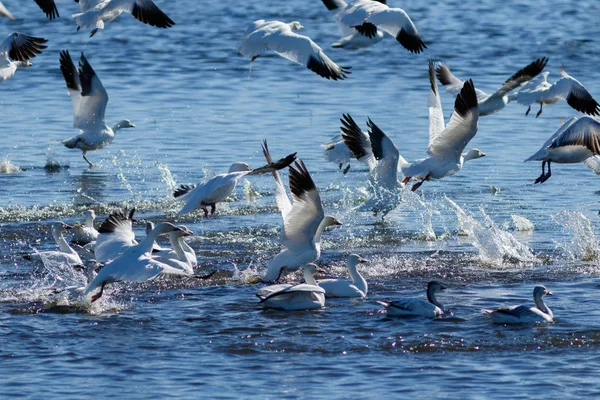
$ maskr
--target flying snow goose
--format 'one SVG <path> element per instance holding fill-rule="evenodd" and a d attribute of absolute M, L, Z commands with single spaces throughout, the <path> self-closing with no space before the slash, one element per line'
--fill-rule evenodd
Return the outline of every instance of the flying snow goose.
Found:
<path fill-rule="evenodd" d="M 317 189 L 304 163 L 300 161 L 295 163 L 295 167 L 289 166 L 289 184 L 293 200 L 293 204 L 285 193 L 281 180 L 276 178 L 276 184 L 279 188 L 276 192 L 276 201 L 283 218 L 283 228 L 280 241 L 285 248 L 274 259 L 269 262 L 267 271 L 262 280 L 267 281 L 276 281 L 284 271 L 294 271 L 302 266 L 315 261 L 320 257 L 320 238 L 325 228 L 341 224 L 335 217 L 325 216 L 323 206 Z M 268 147 L 263 150 L 268 154 Z"/>
<path fill-rule="evenodd" d="M 391 8 L 377 1 L 367 0 L 358 0 L 346 8 L 345 14 L 340 21 L 346 25 L 354 28 L 363 35 L 370 38 L 377 37 L 377 27 L 393 36 L 407 50 L 414 53 L 420 53 L 427 47 L 421 39 L 417 29 L 408 15 L 402 8 Z"/>
<path fill-rule="evenodd" d="M 18 68 L 30 67 L 32 64 L 29 59 L 36 57 L 37 54 L 41 54 L 42 50 L 48 47 L 43 44 L 47 43 L 47 39 L 29 36 L 19 32 L 13 32 L 6 37 L 0 44 L 0 83 L 5 81 L 13 76 Z"/>
<path fill-rule="evenodd" d="M 51 226 L 51 232 L 54 239 L 59 248 L 59 251 L 54 251 L 36 252 L 31 255 L 31 259 L 35 260 L 44 261 L 45 258 L 59 263 L 68 265 L 72 267 L 77 266 L 83 266 L 83 263 L 78 253 L 68 244 L 63 235 L 65 231 L 73 229 L 73 227 L 62 222 L 54 222 Z"/>
<path fill-rule="evenodd" d="M 341 171 L 343 167 L 343 173 L 345 174 L 349 171 L 351 166 L 350 162 L 352 158 L 356 158 L 355 156 L 345 144 L 341 134 L 336 134 L 332 139 L 325 143 L 320 146 L 324 148 L 323 154 L 326 161 L 331 162 L 337 164 Z M 344 168 L 345 163 L 348 165 Z"/>
<path fill-rule="evenodd" d="M 552 312 L 546 305 L 543 300 L 543 296 L 553 296 L 552 292 L 548 291 L 545 287 L 540 285 L 535 287 L 533 291 L 533 295 L 535 307 L 530 307 L 523 305 L 501 307 L 495 310 L 487 309 L 482 310 L 487 316 L 488 314 L 494 323 L 505 324 L 531 323 L 534 322 L 553 322 L 554 317 Z"/>
<path fill-rule="evenodd" d="M 314 264 L 310 263 L 304 266 L 304 275 L 306 283 L 279 288 L 280 285 L 273 285 L 279 287 L 276 289 L 266 291 L 270 294 L 256 294 L 260 299 L 259 303 L 266 308 L 279 309 L 289 311 L 300 310 L 319 309 L 325 306 L 325 290 L 317 285 L 314 275 L 319 268 Z M 270 287 L 261 289 L 265 290 Z"/>
<path fill-rule="evenodd" d="M 344 0 L 322 0 L 324 4 L 333 16 L 341 32 L 342 37 L 332 44 L 331 47 L 349 49 L 358 49 L 368 47 L 377 43 L 384 37 L 384 32 L 377 30 L 374 36 L 368 37 L 362 34 L 355 29 L 350 27 L 342 22 L 342 20 L 348 13 L 349 8 L 347 4 Z M 386 0 L 374 0 L 384 4 L 385 4 Z"/>
<path fill-rule="evenodd" d="M 190 275 L 194 273 L 193 268 L 197 266 L 197 259 L 194 251 L 183 239 L 183 237 L 192 236 L 193 232 L 186 227 L 181 225 L 179 230 L 176 230 L 169 233 L 169 241 L 172 248 L 156 252 L 153 250 L 152 257 L 156 260 L 164 263 L 174 268 L 182 270 Z"/>
<path fill-rule="evenodd" d="M 59 17 L 58 9 L 57 8 L 54 0 L 34 0 L 36 3 L 42 10 L 46 15 L 48 19 L 52 20 L 58 17 Z"/>
<path fill-rule="evenodd" d="M 554 135 L 533 155 L 524 161 L 542 161 L 542 174 L 536 179 L 535 183 L 542 183 L 549 179 L 551 175 L 551 162 L 564 164 L 582 162 L 596 173 L 600 175 L 600 168 L 598 168 L 598 160 L 595 156 L 600 154 L 600 122 L 591 117 L 585 116 L 572 118 L 562 125 Z M 548 166 L 548 171 L 546 175 L 545 171 L 546 163 Z"/>
<path fill-rule="evenodd" d="M 303 65 L 320 76 L 328 79 L 339 80 L 345 79 L 350 72 L 348 67 L 341 67 L 336 64 L 307 36 L 296 34 L 294 31 L 304 28 L 298 21 L 287 23 L 275 21 L 256 20 L 246 31 L 243 37 L 238 43 L 238 51 L 242 56 L 251 57 L 251 62 L 270 49 L 279 55 L 293 62 Z"/>
<path fill-rule="evenodd" d="M 111 143 L 117 131 L 121 129 L 136 127 L 128 120 L 122 120 L 110 128 L 106 123 L 104 118 L 108 99 L 108 95 L 100 80 L 82 52 L 78 70 L 74 64 L 67 49 L 60 52 L 60 67 L 73 105 L 74 117 L 73 127 L 80 129 L 80 133 L 72 138 L 61 142 L 68 148 L 73 149 L 77 148 L 82 150 L 82 156 L 91 168 L 93 165 L 86 156 L 87 152 L 100 149 Z"/>
<path fill-rule="evenodd" d="M 134 208 L 129 211 L 125 210 L 119 210 L 111 213 L 98 229 L 99 233 L 94 249 L 95 258 L 100 263 L 107 263 L 116 258 L 127 249 L 137 244 L 133 230 L 132 224 L 134 220 L 133 215 L 135 210 Z"/>
<path fill-rule="evenodd" d="M 445 287 L 437 281 L 430 281 L 427 286 L 427 300 L 420 298 L 410 298 L 391 301 L 378 301 L 379 304 L 383 305 L 386 309 L 388 316 L 420 316 L 428 318 L 436 318 L 441 316 L 444 314 L 443 307 L 438 301 L 436 297 L 437 292 L 445 290 Z"/>
<path fill-rule="evenodd" d="M 441 179 L 460 171 L 464 162 L 486 156 L 479 149 L 472 149 L 466 154 L 462 154 L 469 141 L 475 136 L 478 126 L 478 106 L 475 88 L 471 80 L 467 81 L 455 100 L 454 111 L 447 126 L 445 126 L 437 84 L 434 73 L 434 60 L 429 60 L 430 91 L 428 99 L 429 117 L 429 137 L 428 158 L 418 160 L 410 164 L 401 156 L 392 141 L 369 119 L 367 124 L 368 132 L 363 132 L 349 115 L 344 116 L 342 134 L 346 144 L 359 160 L 367 164 L 371 170 L 373 186 L 391 192 L 398 186 L 396 170 L 400 169 L 404 176 L 403 183 L 407 183 L 412 179 L 421 179 L 412 187 L 413 191 L 419 188 L 423 182 L 432 179 Z"/>
<path fill-rule="evenodd" d="M 94 222 L 96 215 L 93 210 L 86 210 L 84 220 L 80 223 L 75 224 L 73 227 L 73 235 L 72 242 L 82 246 L 95 241 L 100 233 L 94 228 Z"/>
<path fill-rule="evenodd" d="M 503 83 L 501 87 L 493 94 L 488 94 L 476 88 L 477 99 L 479 103 L 479 112 L 480 116 L 490 115 L 503 109 L 512 98 L 508 94 L 516 88 L 537 76 L 541 72 L 548 62 L 548 58 L 544 57 L 538 59 L 527 66 L 518 71 Z M 442 63 L 437 66 L 436 71 L 438 79 L 448 92 L 455 96 L 460 92 L 463 86 L 464 82 L 455 76 L 447 65 Z"/>
<path fill-rule="evenodd" d="M 529 106 L 526 112 L 526 117 L 531 109 L 531 104 L 535 103 L 540 104 L 540 108 L 535 118 L 541 116 L 543 104 L 555 104 L 560 100 L 566 100 L 569 105 L 576 110 L 591 115 L 600 115 L 600 105 L 580 82 L 566 73 L 562 66 L 559 70 L 562 77 L 552 84 L 547 82 L 547 77 L 550 72 L 544 72 L 536 79 L 531 81 L 511 97 L 520 104 Z"/>
<path fill-rule="evenodd" d="M 359 297 L 363 298 L 367 296 L 368 290 L 368 284 L 364 278 L 357 269 L 358 263 L 366 263 L 367 261 L 356 254 L 353 254 L 347 257 L 346 265 L 351 278 L 351 280 L 341 279 L 326 279 L 318 280 L 316 283 L 326 291 L 325 297 Z"/>
<path fill-rule="evenodd" d="M 93 28 L 91 32 L 90 37 L 94 36 L 99 29 L 104 29 L 105 23 L 111 22 L 124 12 L 130 13 L 135 18 L 139 21 L 145 24 L 161 28 L 169 28 L 176 24 L 151 0 L 76 0 L 80 5 L 80 13 L 74 14 L 72 16 L 77 24 L 77 32 L 82 28 Z"/>
<path fill-rule="evenodd" d="M 111 283 L 119 281 L 138 282 L 142 282 L 153 279 L 160 275 L 190 275 L 180 269 L 174 268 L 166 264 L 152 258 L 152 247 L 155 240 L 159 235 L 181 229 L 170 223 L 166 222 L 157 225 L 151 233 L 140 243 L 126 249 L 121 256 L 106 264 L 83 292 L 83 296 L 86 296 L 100 286 L 100 291 L 91 297 L 92 303 L 102 296 L 105 285 Z"/>
<path fill-rule="evenodd" d="M 0 1 L 0 16 L 7 18 L 11 20 L 15 20 L 15 18 L 5 6 Z"/>
<path fill-rule="evenodd" d="M 211 206 L 211 214 L 215 213 L 217 203 L 225 201 L 232 193 L 240 179 L 248 176 L 268 173 L 285 168 L 291 164 L 295 159 L 295 152 L 284 158 L 253 170 L 248 164 L 241 162 L 236 162 L 230 166 L 228 173 L 217 175 L 201 185 L 183 185 L 174 192 L 174 197 L 187 203 L 183 207 L 179 212 L 178 215 L 186 214 L 200 208 L 204 211 L 204 216 L 208 217 L 208 207 Z"/>

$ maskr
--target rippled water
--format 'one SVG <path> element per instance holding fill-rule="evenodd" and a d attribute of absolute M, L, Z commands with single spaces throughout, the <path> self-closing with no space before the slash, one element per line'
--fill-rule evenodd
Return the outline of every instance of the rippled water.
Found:
<path fill-rule="evenodd" d="M 557 78 L 560 63 L 599 98 L 600 72 L 597 68 L 600 5 L 595 2 L 482 1 L 472 4 L 456 1 L 400 4 L 410 13 L 429 48 L 423 55 L 409 54 L 390 38 L 371 48 L 352 52 L 327 47 L 339 37 L 335 24 L 320 1 L 157 2 L 178 25 L 168 30 L 151 28 L 125 17 L 90 39 L 67 17 L 78 9 L 75 3 L 59 0 L 60 19 L 48 23 L 32 1 L 4 1 L 18 21 L 2 21 L 6 32 L 17 30 L 50 39 L 48 49 L 1 87 L 0 224 L 0 394 L 81 398 L 85 396 L 221 398 L 556 398 L 597 397 L 600 393 L 596 371 L 600 355 L 600 316 L 595 302 L 598 289 L 598 178 L 583 165 L 555 165 L 552 178 L 542 185 L 532 185 L 540 170 L 539 163 L 522 164 L 574 111 L 564 103 L 546 107 L 539 119 L 524 116 L 525 108 L 512 103 L 498 114 L 482 118 L 473 145 L 488 154 L 451 178 L 424 184 L 419 194 L 405 193 L 403 203 L 382 222 L 372 216 L 351 211 L 364 201 L 367 171 L 354 163 L 347 176 L 323 160 L 321 144 L 338 131 L 342 113 L 350 113 L 363 127 L 368 115 L 393 139 L 407 160 L 424 157 L 428 139 L 427 58 L 432 57 L 448 62 L 458 77 L 472 79 L 483 90 L 494 91 L 508 76 L 538 57 L 549 56 L 550 79 Z M 355 251 L 371 261 L 363 271 L 370 285 L 368 300 L 329 300 L 322 311 L 289 313 L 259 309 L 251 280 L 277 252 L 281 218 L 274 205 L 272 178 L 259 177 L 238 187 L 235 200 L 222 206 L 217 217 L 202 219 L 200 213 L 175 218 L 180 205 L 169 197 L 174 185 L 201 181 L 240 160 L 257 167 L 264 162 L 259 146 L 266 137 L 274 157 L 297 151 L 313 175 L 328 210 L 345 224 L 324 234 L 321 264 L 332 275 L 344 274 L 344 256 Z M 198 252 L 201 271 L 217 270 L 216 276 L 201 285 L 192 280 L 160 281 L 139 285 L 115 284 L 95 306 L 79 309 L 51 303 L 50 287 L 67 287 L 79 278 L 23 260 L 22 253 L 54 248 L 48 223 L 58 220 L 74 222 L 90 207 L 102 218 L 120 206 L 136 206 L 139 219 L 183 222 L 197 234 L 189 243 Z M 111 145 L 88 156 L 100 167 L 89 170 L 78 152 L 64 148 L 59 142 L 74 135 L 70 102 L 58 66 L 58 53 L 67 48 L 74 57 L 83 50 L 110 94 L 107 123 L 129 118 L 138 127 L 120 133 Z M 262 57 L 253 63 L 236 55 L 235 44 L 250 21 L 257 19 L 300 20 L 308 34 L 339 64 L 353 66 L 349 80 L 331 83 L 278 57 Z M 532 302 L 531 293 L 535 284 L 545 284 L 555 295 L 547 300 L 558 320 L 549 326 L 494 326 L 481 312 L 481 308 Z M 424 296 L 424 286 L 435 278 L 450 288 L 439 297 L 453 316 L 437 321 L 387 318 L 375 300 L 404 296 Z M 447 120 L 454 100 L 441 93 Z M 22 170 L 7 175 L 12 164 Z"/>

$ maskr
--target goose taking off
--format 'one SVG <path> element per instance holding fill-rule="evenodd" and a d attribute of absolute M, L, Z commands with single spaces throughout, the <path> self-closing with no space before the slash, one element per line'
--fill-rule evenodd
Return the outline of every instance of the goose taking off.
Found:
<path fill-rule="evenodd" d="M 315 264 L 309 263 L 303 267 L 304 271 L 304 276 L 306 283 L 295 285 L 275 285 L 261 289 L 257 295 L 260 300 L 260 304 L 266 308 L 279 309 L 289 311 L 300 310 L 319 309 L 325 306 L 325 290 L 317 285 L 314 275 L 319 269 Z M 261 294 L 261 290 L 264 293 L 269 294 Z"/>
<path fill-rule="evenodd" d="M 377 43 L 385 36 L 382 31 L 376 29 L 376 33 L 369 37 L 364 35 L 355 29 L 350 27 L 342 22 L 342 19 L 347 15 L 350 8 L 344 0 L 321 0 L 333 16 L 341 32 L 342 37 L 332 44 L 331 47 L 349 49 L 353 50 L 368 47 Z M 373 0 L 385 4 L 387 0 Z"/>
<path fill-rule="evenodd" d="M 427 152 L 430 157 L 409 163 L 401 156 L 392 141 L 369 119 L 367 123 L 368 132 L 363 132 L 349 115 L 345 115 L 342 121 L 342 136 L 346 144 L 359 160 L 367 164 L 371 170 L 372 184 L 377 189 L 382 188 L 390 193 L 398 187 L 397 172 L 399 168 L 405 177 L 403 183 L 408 183 L 412 178 L 421 180 L 412 187 L 413 191 L 419 188 L 423 182 L 432 179 L 440 179 L 458 172 L 465 161 L 486 156 L 480 151 L 474 148 L 464 155 L 462 154 L 466 146 L 475 135 L 478 127 L 478 106 L 475 88 L 471 80 L 467 81 L 455 100 L 454 111 L 447 126 L 445 126 L 438 89 L 434 73 L 434 62 L 430 59 L 429 64 L 430 91 L 428 100 L 429 116 L 429 144 Z"/>
<path fill-rule="evenodd" d="M 529 81 L 520 91 L 510 97 L 515 100 L 520 104 L 529 106 L 525 115 L 527 116 L 531 109 L 531 104 L 535 103 L 540 104 L 540 108 L 535 118 L 540 116 L 542 112 L 542 108 L 544 104 L 554 104 L 561 100 L 566 100 L 569 105 L 576 110 L 591 115 L 600 115 L 600 105 L 580 82 L 566 73 L 564 69 L 559 69 L 562 78 L 551 84 L 547 82 L 547 77 L 549 72 L 542 73 L 537 79 Z"/>
<path fill-rule="evenodd" d="M 436 297 L 437 292 L 445 290 L 445 287 L 437 281 L 429 281 L 427 288 L 427 300 L 420 298 L 410 298 L 391 301 L 376 301 L 385 307 L 387 312 L 388 316 L 420 316 L 428 318 L 436 318 L 441 316 L 444 314 L 443 307 L 438 301 Z"/>
<path fill-rule="evenodd" d="M 186 214 L 200 208 L 204 211 L 204 216 L 208 217 L 208 207 L 211 207 L 211 214 L 215 213 L 217 203 L 225 201 L 231 194 L 235 188 L 239 180 L 247 176 L 269 173 L 288 167 L 296 158 L 296 152 L 275 162 L 271 162 L 265 166 L 253 170 L 248 164 L 241 162 L 233 163 L 227 174 L 220 174 L 200 185 L 183 185 L 174 192 L 174 197 L 187 203 L 183 207 L 179 212 L 178 215 Z"/>
<path fill-rule="evenodd" d="M 543 296 L 553 296 L 552 292 L 548 291 L 545 287 L 540 285 L 535 287 L 533 291 L 533 295 L 535 307 L 530 307 L 523 305 L 501 307 L 495 310 L 487 309 L 482 310 L 487 316 L 488 314 L 494 323 L 505 324 L 530 323 L 533 322 L 553 322 L 553 313 L 545 304 L 543 300 Z"/>
<path fill-rule="evenodd" d="M 508 93 L 534 78 L 542 71 L 548 62 L 548 58 L 544 57 L 538 59 L 527 66 L 518 71 L 503 83 L 501 87 L 493 94 L 488 94 L 476 88 L 477 99 L 479 104 L 479 115 L 482 116 L 490 115 L 503 109 L 512 98 Z M 449 66 L 442 63 L 437 66 L 436 71 L 439 80 L 449 93 L 455 96 L 459 93 L 463 86 L 464 82 L 451 73 Z"/>
<path fill-rule="evenodd" d="M 82 28 L 93 28 L 91 32 L 90 37 L 94 36 L 99 29 L 104 29 L 105 23 L 111 22 L 124 12 L 129 13 L 136 19 L 145 24 L 161 28 L 169 28 L 176 24 L 151 0 L 74 0 L 80 3 L 80 13 L 74 14 L 72 16 L 77 24 L 77 32 Z"/>
<path fill-rule="evenodd" d="M 336 64 L 307 36 L 296 34 L 294 31 L 304 28 L 298 21 L 287 23 L 275 21 L 256 20 L 245 32 L 243 37 L 238 43 L 238 51 L 242 56 L 251 57 L 251 62 L 270 49 L 279 55 L 291 61 L 306 67 L 320 76 L 328 79 L 339 80 L 345 79 L 349 73 L 349 67 L 341 67 Z"/>
<path fill-rule="evenodd" d="M 115 259 L 127 249 L 137 244 L 132 225 L 135 220 L 133 217 L 135 210 L 134 208 L 129 211 L 123 210 L 112 212 L 102 224 L 99 229 L 99 234 L 94 247 L 95 258 L 100 263 L 106 263 Z"/>
<path fill-rule="evenodd" d="M 340 297 L 344 298 L 351 297 L 359 297 L 363 298 L 367 296 L 368 290 L 368 285 L 366 281 L 357 269 L 357 265 L 368 262 L 355 253 L 347 257 L 346 264 L 351 280 L 343 279 L 326 279 L 318 280 L 316 283 L 326 291 L 326 297 Z"/>
<path fill-rule="evenodd" d="M 597 155 L 600 154 L 600 122 L 591 117 L 585 116 L 577 118 L 572 118 L 562 125 L 554 135 L 549 140 L 545 142 L 541 149 L 524 161 L 542 161 L 542 173 L 535 181 L 535 183 L 542 183 L 549 179 L 551 175 L 551 162 L 564 164 L 582 162 L 600 176 L 600 164 Z M 545 172 L 546 163 L 548 166 L 548 173 Z"/>
<path fill-rule="evenodd" d="M 320 239 L 325 228 L 341 224 L 335 217 L 325 216 L 323 206 L 317 189 L 304 163 L 300 161 L 295 163 L 295 167 L 289 166 L 289 184 L 293 200 L 293 204 L 285 192 L 284 187 L 278 172 L 275 176 L 276 186 L 276 202 L 283 218 L 283 228 L 280 241 L 285 248 L 274 259 L 269 262 L 267 271 L 262 280 L 267 281 L 274 281 L 278 280 L 283 271 L 294 271 L 306 264 L 316 261 L 320 256 Z M 267 160 L 271 158 L 265 141 L 263 148 Z"/>
<path fill-rule="evenodd" d="M 29 59 L 36 57 L 37 54 L 41 54 L 42 50 L 48 47 L 43 44 L 48 43 L 46 39 L 29 36 L 19 32 L 13 32 L 6 37 L 0 44 L 0 83 L 5 81 L 13 76 L 18 68 L 30 67 L 32 64 Z"/>
<path fill-rule="evenodd" d="M 421 53 L 427 47 L 421 39 L 418 30 L 406 12 L 400 8 L 391 8 L 377 1 L 367 0 L 358 0 L 352 4 L 344 11 L 346 15 L 343 16 L 341 20 L 343 24 L 354 28 L 363 35 L 370 38 L 376 37 L 378 33 L 377 27 L 394 37 L 404 48 L 413 53 Z"/>
<path fill-rule="evenodd" d="M 74 118 L 73 127 L 80 129 L 80 134 L 62 142 L 67 148 L 73 149 L 77 148 L 82 150 L 82 156 L 91 168 L 93 165 L 86 156 L 87 152 L 100 149 L 111 143 L 117 131 L 121 129 L 136 127 L 128 120 L 122 120 L 110 128 L 105 121 L 105 112 L 108 101 L 108 95 L 99 78 L 82 52 L 78 70 L 75 66 L 68 51 L 64 50 L 60 54 L 60 66 L 73 106 Z"/>

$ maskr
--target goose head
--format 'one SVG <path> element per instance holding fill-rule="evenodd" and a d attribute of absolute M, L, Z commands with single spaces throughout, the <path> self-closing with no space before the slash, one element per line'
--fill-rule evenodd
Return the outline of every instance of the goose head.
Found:
<path fill-rule="evenodd" d="M 297 21 L 293 21 L 288 24 L 289 25 L 291 30 L 294 31 L 299 30 L 304 28 L 301 24 L 301 23 Z"/>
<path fill-rule="evenodd" d="M 466 161 L 479 158 L 486 156 L 486 154 L 476 148 L 472 148 L 464 157 L 465 162 Z"/>
<path fill-rule="evenodd" d="M 247 163 L 241 162 L 236 162 L 231 165 L 228 171 L 228 173 L 239 172 L 247 172 L 252 171 L 252 169 Z"/>
<path fill-rule="evenodd" d="M 369 261 L 365 259 L 356 254 L 352 254 L 350 255 L 349 255 L 346 262 L 347 266 L 351 267 L 356 268 L 357 265 L 361 263 L 366 263 Z"/>
<path fill-rule="evenodd" d="M 96 217 L 96 215 L 94 211 L 90 209 L 91 210 L 87 210 L 84 215 L 86 217 L 84 218 L 87 226 L 93 226 L 93 223 Z"/>
<path fill-rule="evenodd" d="M 128 120 L 122 120 L 112 127 L 113 132 L 114 131 L 117 131 L 121 129 L 128 128 L 133 128 L 137 126 L 130 121 Z"/>
<path fill-rule="evenodd" d="M 51 228 L 52 232 L 57 234 L 61 234 L 65 232 L 66 230 L 70 230 L 73 229 L 73 226 L 64 223 L 64 222 L 58 221 L 60 222 L 56 222 L 52 223 Z"/>
<path fill-rule="evenodd" d="M 440 291 L 442 291 L 446 289 L 442 284 L 436 281 L 430 281 L 429 283 L 428 281 L 427 292 L 427 297 L 429 302 L 441 308 L 442 308 L 441 304 L 437 301 L 436 297 L 436 293 Z"/>
<path fill-rule="evenodd" d="M 304 266 L 303 269 L 304 280 L 305 280 L 307 284 L 315 285 L 316 286 L 317 284 L 315 280 L 314 275 L 318 272 L 322 273 L 325 272 L 325 271 L 313 263 L 309 263 Z"/>
<path fill-rule="evenodd" d="M 548 290 L 547 289 L 545 286 L 539 285 L 540 286 L 536 286 L 533 291 L 533 295 L 534 299 L 540 299 L 544 296 L 551 296 L 554 294 Z"/>
<path fill-rule="evenodd" d="M 339 226 L 343 224 L 336 218 L 332 216 L 325 216 L 322 223 L 324 227 L 335 226 Z"/>

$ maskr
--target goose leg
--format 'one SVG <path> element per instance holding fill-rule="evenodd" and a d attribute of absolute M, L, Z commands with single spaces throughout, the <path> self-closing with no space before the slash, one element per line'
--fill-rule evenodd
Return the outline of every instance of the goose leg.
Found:
<path fill-rule="evenodd" d="M 414 191 L 416 191 L 425 181 L 429 181 L 431 177 L 431 173 L 429 173 L 426 177 L 416 184 L 414 185 L 413 186 L 411 190 Z"/>
<path fill-rule="evenodd" d="M 208 209 L 206 207 L 202 207 L 202 209 L 204 213 L 204 217 L 208 217 Z"/>
<path fill-rule="evenodd" d="M 546 161 L 543 161 L 542 164 L 542 174 L 535 180 L 534 184 L 540 183 L 544 181 L 541 180 L 544 178 L 545 174 L 545 167 Z"/>
<path fill-rule="evenodd" d="M 211 205 L 211 215 L 215 214 L 216 210 L 216 205 L 217 204 L 213 203 Z"/>
<path fill-rule="evenodd" d="M 547 173 L 543 178 L 540 183 L 542 183 L 549 179 L 551 175 L 550 160 L 548 163 L 548 171 Z"/>
<path fill-rule="evenodd" d="M 88 159 L 86 156 L 86 152 L 84 152 L 83 151 L 82 156 L 87 163 L 88 163 L 90 168 L 93 168 L 94 166 Z"/>
<path fill-rule="evenodd" d="M 102 296 L 104 288 L 106 283 L 104 282 L 103 282 L 100 290 L 97 294 L 92 296 L 91 301 L 92 303 L 96 301 Z"/>
<path fill-rule="evenodd" d="M 525 116 L 528 116 L 529 112 L 530 114 L 531 109 L 531 105 L 529 105 L 527 110 L 525 114 Z"/>
<path fill-rule="evenodd" d="M 411 177 L 405 177 L 403 181 L 401 182 L 404 184 L 406 184 L 410 181 Z"/>
<path fill-rule="evenodd" d="M 349 170 L 351 165 L 349 163 L 348 165 L 343 171 L 344 176 L 345 175 L 345 173 L 346 175 Z"/>
<path fill-rule="evenodd" d="M 98 28 L 94 29 L 91 31 L 90 37 L 92 37 L 98 32 Z"/>
<path fill-rule="evenodd" d="M 537 118 L 542 114 L 543 103 L 540 104 L 540 109 L 536 115 L 536 119 Z"/>

